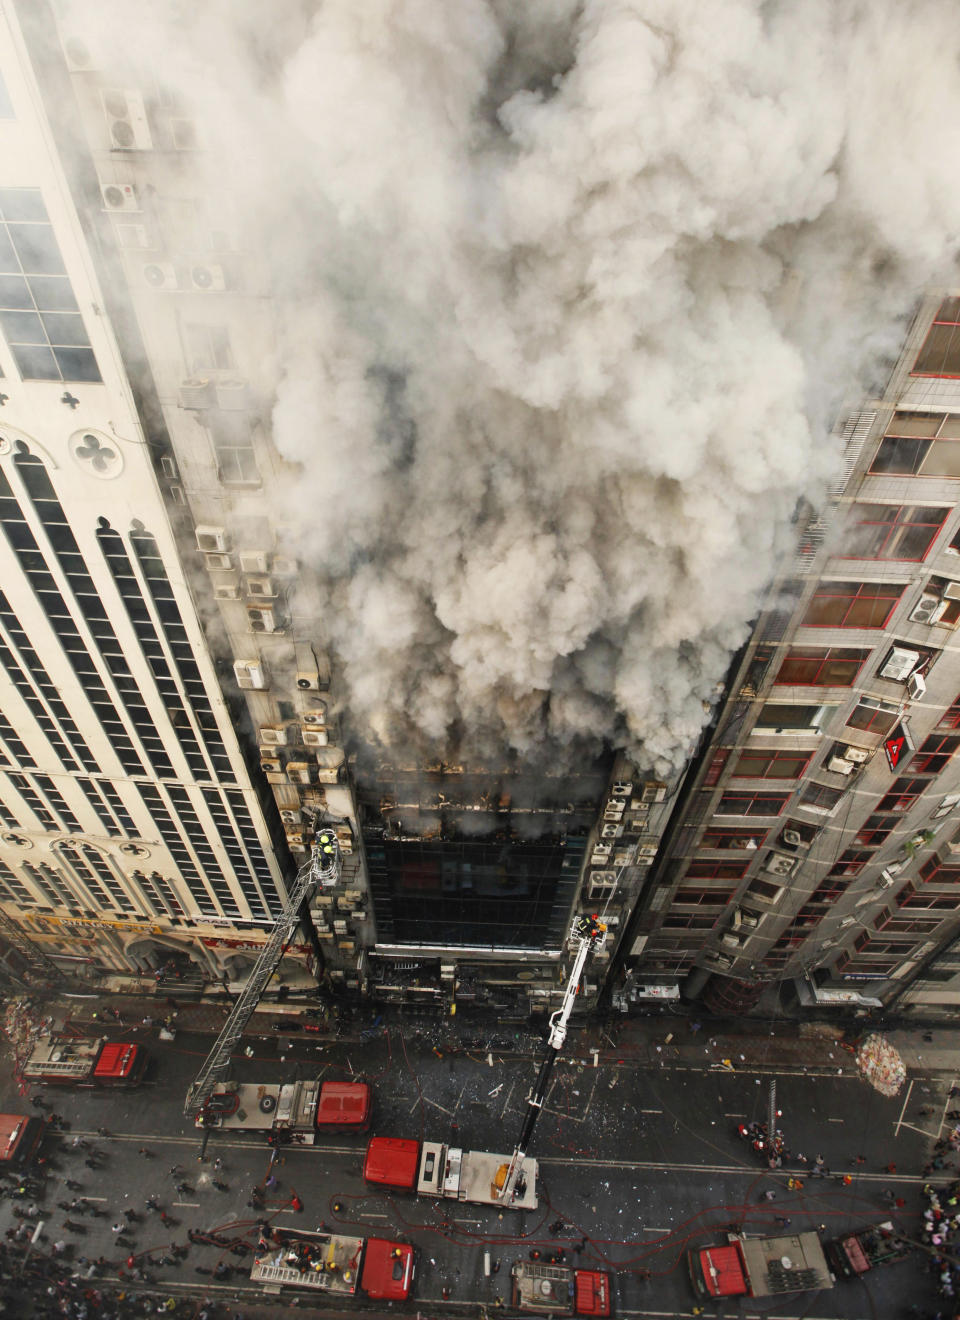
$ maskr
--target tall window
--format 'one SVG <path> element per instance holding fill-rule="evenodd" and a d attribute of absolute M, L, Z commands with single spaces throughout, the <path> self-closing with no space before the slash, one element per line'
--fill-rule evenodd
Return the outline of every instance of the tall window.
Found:
<path fill-rule="evenodd" d="M 27 380 L 99 381 L 101 376 L 39 188 L 0 189 L 0 322 L 20 373 Z"/>
<path fill-rule="evenodd" d="M 813 648 L 793 647 L 783 661 L 774 682 L 779 685 L 812 686 L 851 686 L 863 664 L 870 654 L 870 650 L 843 648 Z"/>
<path fill-rule="evenodd" d="M 801 621 L 804 626 L 877 629 L 885 627 L 905 588 L 905 584 L 874 582 L 820 581 Z"/>
<path fill-rule="evenodd" d="M 787 780 L 799 778 L 804 772 L 812 754 L 808 752 L 756 750 L 750 749 L 741 753 L 733 772 L 732 778 L 766 778 Z"/>
<path fill-rule="evenodd" d="M 886 735 L 896 724 L 901 712 L 898 705 L 870 697 L 862 697 L 846 721 L 847 726 L 882 735 Z"/>
<path fill-rule="evenodd" d="M 936 774 L 942 771 L 960 744 L 960 735 L 948 735 L 936 732 L 925 739 L 913 757 L 910 763 L 911 772 L 918 774 Z"/>
<path fill-rule="evenodd" d="M 210 428 L 217 463 L 219 479 L 225 484 L 252 485 L 261 483 L 255 456 L 252 425 L 250 418 L 245 412 L 210 413 L 208 424 Z"/>
<path fill-rule="evenodd" d="M 915 363 L 912 374 L 945 377 L 960 377 L 960 298 L 950 297 L 941 303 L 925 342 Z"/>
<path fill-rule="evenodd" d="M 925 559 L 949 512 L 948 507 L 932 506 L 902 506 L 882 504 L 854 503 L 844 533 L 843 544 L 839 551 L 840 557 L 891 561 L 920 562 Z"/>
<path fill-rule="evenodd" d="M 731 815 L 772 816 L 780 814 L 789 800 L 790 793 L 733 792 L 722 794 L 715 815 Z"/>
<path fill-rule="evenodd" d="M 908 475 L 954 478 L 960 477 L 960 415 L 897 412 L 872 461 L 870 471 L 875 474 Z"/>
<path fill-rule="evenodd" d="M 233 370 L 235 365 L 227 326 L 197 323 L 187 323 L 183 327 L 184 353 L 189 370 L 193 375 L 208 371 L 226 371 Z"/>

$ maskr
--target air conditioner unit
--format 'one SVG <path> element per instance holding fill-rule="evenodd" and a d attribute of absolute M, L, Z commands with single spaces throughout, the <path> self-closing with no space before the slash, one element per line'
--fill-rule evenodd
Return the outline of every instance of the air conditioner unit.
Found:
<path fill-rule="evenodd" d="M 615 782 L 611 787 L 611 796 L 627 798 L 632 795 L 633 785 L 631 782 L 623 781 L 621 782 Z"/>
<path fill-rule="evenodd" d="M 604 861 L 609 858 L 612 851 L 612 846 L 604 844 L 596 843 L 593 849 L 593 859 L 590 865 L 603 865 Z"/>
<path fill-rule="evenodd" d="M 206 525 L 198 525 L 195 529 L 196 544 L 199 550 L 205 552 L 223 552 L 229 549 L 228 537 L 225 528 Z"/>
<path fill-rule="evenodd" d="M 265 745 L 279 746 L 287 744 L 287 730 L 285 726 L 261 726 L 259 732 L 259 738 L 261 743 Z"/>
<path fill-rule="evenodd" d="M 930 593 L 924 593 L 910 614 L 909 619 L 914 622 L 929 624 L 936 623 L 946 611 L 948 604 L 937 595 Z"/>
<path fill-rule="evenodd" d="M 878 883 L 881 888 L 890 888 L 895 882 L 895 875 L 890 867 L 882 869 Z"/>
<path fill-rule="evenodd" d="M 647 803 L 659 803 L 665 801 L 667 789 L 665 784 L 655 781 L 650 781 L 644 784 L 642 792 L 642 800 Z"/>
<path fill-rule="evenodd" d="M 238 686 L 242 689 L 248 689 L 261 690 L 267 688 L 267 677 L 265 668 L 259 660 L 239 660 L 234 663 L 233 669 Z"/>
<path fill-rule="evenodd" d="M 288 846 L 295 849 L 304 849 L 304 838 L 302 829 L 286 829 L 285 835 Z"/>
<path fill-rule="evenodd" d="M 623 799 L 611 799 L 606 802 L 604 810 L 604 814 L 606 818 L 620 819 L 624 815 L 626 804 Z"/>
<path fill-rule="evenodd" d="M 143 267 L 143 279 L 148 286 L 159 291 L 174 291 L 179 287 L 176 270 L 172 263 L 149 263 Z"/>
<path fill-rule="evenodd" d="M 723 933 L 720 938 L 720 943 L 726 947 L 738 950 L 740 949 L 740 941 L 737 935 L 732 933 Z"/>
<path fill-rule="evenodd" d="M 250 392 L 246 380 L 234 379 L 232 380 L 222 380 L 217 383 L 217 406 L 222 410 L 248 410 L 250 403 Z"/>
<path fill-rule="evenodd" d="M 303 713 L 302 717 L 302 723 L 309 727 L 324 727 L 326 723 L 326 712 L 325 708 L 318 709 Z"/>
<path fill-rule="evenodd" d="M 245 592 L 249 597 L 275 598 L 277 594 L 272 581 L 269 577 L 248 577 L 245 581 Z"/>
<path fill-rule="evenodd" d="M 741 911 L 740 915 L 742 926 L 746 929 L 755 929 L 759 926 L 760 918 L 758 915 Z"/>
<path fill-rule="evenodd" d="M 143 96 L 139 91 L 130 89 L 106 89 L 101 89 L 100 95 L 109 133 L 110 144 L 113 149 L 126 150 L 148 150 L 152 148 L 152 139 L 145 111 Z"/>
<path fill-rule="evenodd" d="M 118 223 L 114 227 L 118 242 L 122 249 L 149 249 L 158 246 L 155 240 L 153 231 L 143 224 Z"/>
<path fill-rule="evenodd" d="M 926 683 L 922 674 L 918 672 L 909 675 L 906 682 L 907 691 L 910 698 L 916 701 L 921 700 L 925 694 L 926 690 Z"/>
<path fill-rule="evenodd" d="M 290 782 L 307 785 L 311 783 L 315 777 L 316 766 L 309 762 L 291 762 L 287 764 L 286 771 Z"/>
<path fill-rule="evenodd" d="M 230 554 L 216 554 L 208 553 L 204 555 L 205 566 L 208 572 L 226 571 L 232 569 L 232 562 Z"/>
<path fill-rule="evenodd" d="M 196 377 L 185 380 L 181 383 L 179 390 L 179 402 L 181 407 L 188 410 L 205 410 L 213 407 L 214 397 L 213 383 L 209 379 Z"/>
<path fill-rule="evenodd" d="M 949 581 L 944 586 L 942 592 L 942 598 L 949 601 L 960 600 L 960 582 L 956 581 Z"/>
<path fill-rule="evenodd" d="M 223 268 L 218 265 L 198 265 L 191 268 L 190 273 L 190 278 L 193 289 L 204 291 L 223 291 L 226 287 L 226 281 Z"/>
<path fill-rule="evenodd" d="M 84 38 L 74 33 L 60 29 L 60 39 L 67 67 L 70 72 L 95 72 L 98 68 L 98 61 Z"/>
<path fill-rule="evenodd" d="M 213 584 L 213 595 L 216 600 L 235 600 L 239 599 L 239 588 L 237 582 L 223 582 Z"/>
<path fill-rule="evenodd" d="M 269 573 L 269 554 L 265 551 L 239 551 L 239 562 L 241 571 L 246 574 L 259 575 Z"/>
<path fill-rule="evenodd" d="M 718 965 L 724 967 L 730 967 L 734 964 L 734 959 L 727 955 L 714 951 L 708 951 L 708 956 Z"/>
<path fill-rule="evenodd" d="M 846 916 L 840 920 L 839 924 L 840 928 L 846 928 L 856 923 L 856 918 L 853 916 Z"/>
<path fill-rule="evenodd" d="M 335 826 L 334 830 L 339 846 L 344 853 L 348 853 L 353 851 L 353 833 L 351 827 L 347 825 L 340 824 Z"/>
<path fill-rule="evenodd" d="M 590 883 L 594 885 L 615 886 L 616 882 L 616 872 L 612 870 L 598 870 L 590 873 L 588 877 Z"/>
<path fill-rule="evenodd" d="M 643 860 L 652 860 L 656 857 L 658 849 L 658 843 L 638 843 L 636 853 L 638 861 Z"/>
<path fill-rule="evenodd" d="M 620 836 L 623 829 L 622 825 L 615 823 L 607 823 L 602 826 L 601 833 L 602 838 L 613 839 Z"/>
<path fill-rule="evenodd" d="M 198 139 L 195 121 L 187 118 L 171 118 L 169 122 L 172 144 L 174 149 L 182 151 L 196 150 L 198 146 Z"/>
<path fill-rule="evenodd" d="M 300 810 L 293 810 L 285 809 L 280 811 L 281 820 L 284 825 L 295 826 L 300 826 L 302 829 L 302 819 Z"/>
<path fill-rule="evenodd" d="M 269 756 L 261 753 L 260 768 L 265 773 L 277 773 L 281 771 L 282 767 L 282 762 L 279 757 Z"/>
<path fill-rule="evenodd" d="M 869 750 L 852 746 L 847 746 L 843 754 L 846 759 L 857 764 L 865 764 L 870 758 L 871 754 Z"/>
<path fill-rule="evenodd" d="M 894 646 L 880 671 L 880 676 L 897 681 L 905 681 L 920 660 L 920 653 Z"/>
<path fill-rule="evenodd" d="M 110 212 L 139 212 L 141 208 L 135 187 L 132 183 L 101 183 L 101 192 L 104 209 Z"/>
<path fill-rule="evenodd" d="M 329 736 L 326 729 L 312 729 L 306 728 L 302 730 L 302 740 L 304 745 L 314 747 L 327 746 L 329 741 Z"/>
<path fill-rule="evenodd" d="M 783 842 L 789 846 L 794 847 L 800 847 L 803 841 L 802 836 L 798 831 L 790 829 L 785 829 L 782 834 Z"/>
<path fill-rule="evenodd" d="M 850 775 L 856 767 L 853 762 L 844 757 L 834 756 L 827 762 L 827 768 L 830 772 L 843 775 Z"/>
<path fill-rule="evenodd" d="M 795 859 L 776 854 L 771 854 L 768 858 L 765 864 L 765 870 L 770 873 L 780 876 L 787 876 L 791 874 L 796 864 Z"/>
<path fill-rule="evenodd" d="M 315 671 L 298 671 L 296 681 L 297 687 L 302 690 L 319 690 L 319 674 Z"/>
<path fill-rule="evenodd" d="M 247 606 L 250 627 L 255 632 L 272 633 L 280 630 L 279 620 L 272 609 L 264 607 L 253 607 Z"/>

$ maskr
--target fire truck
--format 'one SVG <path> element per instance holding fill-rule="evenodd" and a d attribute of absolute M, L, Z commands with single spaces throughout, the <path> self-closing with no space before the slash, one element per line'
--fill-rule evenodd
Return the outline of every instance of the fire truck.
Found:
<path fill-rule="evenodd" d="M 899 1234 L 892 1221 L 885 1221 L 836 1238 L 824 1244 L 824 1253 L 835 1275 L 845 1278 L 854 1278 L 878 1266 L 894 1263 L 907 1257 L 912 1249 L 911 1243 Z"/>
<path fill-rule="evenodd" d="M 410 1297 L 415 1271 L 415 1251 L 411 1245 L 378 1238 L 363 1238 L 314 1232 L 274 1229 L 269 1242 L 260 1245 L 251 1270 L 251 1280 L 274 1292 L 286 1287 L 328 1293 L 338 1296 L 353 1296 L 359 1292 L 371 1300 L 402 1301 Z"/>
<path fill-rule="evenodd" d="M 218 1083 L 195 1117 L 195 1126 L 261 1134 L 272 1144 L 312 1145 L 326 1134 L 362 1133 L 369 1129 L 372 1113 L 372 1094 L 369 1084 L 358 1082 L 321 1082 L 317 1079 L 281 1084 L 247 1084 L 232 1082 Z"/>
<path fill-rule="evenodd" d="M 512 1289 L 512 1304 L 517 1310 L 553 1316 L 611 1316 L 611 1293 L 610 1278 L 607 1272 L 573 1268 L 539 1261 L 521 1261 L 514 1264 L 511 1271 Z"/>
<path fill-rule="evenodd" d="M 490 1205 L 503 1205 L 503 1190 L 510 1166 L 510 1156 L 486 1152 L 468 1151 L 436 1142 L 373 1136 L 368 1145 L 363 1166 L 363 1177 L 367 1182 L 399 1191 L 414 1191 L 419 1195 Z M 526 1160 L 522 1177 L 516 1184 L 510 1204 L 512 1208 L 535 1210 L 539 1204 L 536 1188 L 537 1166 L 536 1160 Z"/>
<path fill-rule="evenodd" d="M 44 1121 L 34 1116 L 0 1114 L 0 1167 L 21 1168 L 29 1164 L 38 1151 L 45 1129 Z"/>
<path fill-rule="evenodd" d="M 789 1293 L 833 1288 L 834 1281 L 817 1233 L 803 1232 L 799 1234 L 774 1237 L 751 1237 L 736 1233 L 728 1234 L 725 1243 L 692 1250 L 688 1254 L 688 1267 L 693 1287 L 700 1298 L 711 1300 L 727 1297 L 768 1297 Z"/>
<path fill-rule="evenodd" d="M 20 1070 L 23 1080 L 36 1083 L 83 1087 L 132 1087 L 142 1083 L 148 1059 L 147 1053 L 141 1045 L 127 1042 L 112 1042 L 102 1038 L 91 1040 L 78 1040 L 63 1038 L 52 1038 L 36 1045 Z"/>

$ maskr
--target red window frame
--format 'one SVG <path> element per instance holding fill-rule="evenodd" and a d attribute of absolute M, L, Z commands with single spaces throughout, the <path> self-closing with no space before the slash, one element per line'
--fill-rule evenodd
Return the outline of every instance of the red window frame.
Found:
<path fill-rule="evenodd" d="M 810 627 L 881 629 L 885 627 L 902 597 L 906 585 L 886 582 L 847 582 L 824 580 L 818 584 L 801 621 L 803 626 Z"/>
<path fill-rule="evenodd" d="M 919 867 L 919 874 L 923 884 L 936 883 L 938 887 L 960 885 L 960 866 L 956 865 L 945 864 L 938 857 L 932 857 Z M 957 907 L 960 908 L 960 900 Z"/>
<path fill-rule="evenodd" d="M 912 758 L 910 764 L 911 772 L 919 774 L 937 774 L 943 770 L 960 745 L 960 733 L 951 735 L 942 733 L 933 733 L 926 738 Z"/>
<path fill-rule="evenodd" d="M 950 510 L 948 506 L 894 505 L 862 503 L 852 505 L 847 530 L 851 531 L 856 527 L 884 527 L 888 530 L 876 546 L 854 552 L 845 551 L 843 546 L 837 548 L 836 557 L 841 558 L 888 562 L 924 562 L 943 527 Z M 890 552 L 891 548 L 896 550 L 908 529 L 929 528 L 931 533 L 921 554 L 904 555 Z M 857 516 L 857 510 L 871 511 L 873 516 Z M 929 516 L 938 511 L 942 516 L 935 523 Z"/>
<path fill-rule="evenodd" d="M 930 783 L 930 779 L 915 779 L 907 775 L 894 781 L 889 792 L 876 803 L 877 813 L 904 813 L 910 810 Z"/>
<path fill-rule="evenodd" d="M 871 653 L 869 649 L 834 647 L 822 648 L 794 647 L 784 656 L 773 685 L 801 687 L 819 686 L 846 687 L 852 686 L 859 672 Z"/>
<path fill-rule="evenodd" d="M 791 797 L 790 793 L 777 793 L 746 790 L 723 793 L 715 809 L 714 815 L 733 816 L 762 816 L 766 817 L 779 816 L 785 808 Z"/>
<path fill-rule="evenodd" d="M 932 321 L 926 337 L 910 374 L 914 376 L 953 379 L 958 378 L 958 373 L 939 370 L 930 370 L 925 360 L 927 356 L 935 360 L 928 365 L 933 365 L 937 357 L 941 357 L 941 366 L 946 364 L 946 353 L 956 350 L 960 358 L 960 298 L 948 297 L 942 301 Z"/>
<path fill-rule="evenodd" d="M 800 751 L 772 750 L 758 750 L 749 749 L 742 751 L 730 778 L 790 780 L 798 779 L 805 773 L 813 754 Z"/>
<path fill-rule="evenodd" d="M 885 816 L 878 813 L 867 818 L 855 837 L 855 843 L 860 846 L 876 848 L 884 842 L 892 831 L 899 823 L 898 818 L 891 816 Z"/>
<path fill-rule="evenodd" d="M 761 847 L 767 836 L 768 831 L 745 828 L 719 828 L 709 827 L 704 833 L 700 848 L 721 850 L 754 851 Z M 751 840 L 752 844 L 745 842 Z"/>
<path fill-rule="evenodd" d="M 960 729 L 960 696 L 959 694 L 952 704 L 943 714 L 940 718 L 936 727 L 939 729 Z"/>
<path fill-rule="evenodd" d="M 902 712 L 897 706 L 892 710 L 882 709 L 864 704 L 862 697 L 845 721 L 847 727 L 856 728 L 860 730 L 884 736 L 894 728 L 901 716 Z M 870 718 L 865 722 L 860 722 L 854 719 L 859 711 L 870 712 Z"/>
<path fill-rule="evenodd" d="M 705 879 L 709 878 L 742 879 L 749 867 L 750 862 L 727 862 L 716 860 L 695 860 L 690 862 L 684 875 L 684 879 Z"/>
<path fill-rule="evenodd" d="M 732 889 L 706 889 L 680 886 L 674 894 L 671 905 L 680 904 L 686 906 L 715 906 L 724 907 L 728 905 L 736 891 Z"/>
<path fill-rule="evenodd" d="M 840 855 L 835 864 L 828 873 L 828 877 L 855 877 L 872 858 L 872 853 L 854 849 L 847 849 Z"/>

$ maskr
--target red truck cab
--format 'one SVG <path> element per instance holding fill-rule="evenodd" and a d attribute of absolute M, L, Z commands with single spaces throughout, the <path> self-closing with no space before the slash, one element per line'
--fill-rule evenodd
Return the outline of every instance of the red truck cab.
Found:
<path fill-rule="evenodd" d="M 414 1272 L 414 1248 L 408 1244 L 393 1242 L 378 1238 L 369 1238 L 366 1243 L 360 1281 L 361 1290 L 369 1297 L 376 1300 L 401 1301 L 410 1297 Z"/>
<path fill-rule="evenodd" d="M 315 1119 L 317 1129 L 322 1132 L 332 1129 L 342 1132 L 364 1132 L 369 1129 L 372 1116 L 372 1092 L 369 1084 L 357 1082 L 324 1082 L 321 1088 Z"/>
<path fill-rule="evenodd" d="M 401 1190 L 411 1190 L 416 1186 L 420 1145 L 416 1140 L 384 1137 L 372 1137 L 368 1144 L 363 1167 L 363 1178 L 369 1182 Z"/>
<path fill-rule="evenodd" d="M 28 1164 L 37 1152 L 45 1130 L 45 1124 L 40 1118 L 32 1116 L 0 1114 L 0 1164 L 20 1168 Z"/>
<path fill-rule="evenodd" d="M 100 1051 L 93 1068 L 92 1079 L 96 1086 L 130 1086 L 138 1084 L 142 1079 L 146 1068 L 147 1054 L 141 1045 L 124 1042 L 106 1042 Z"/>

